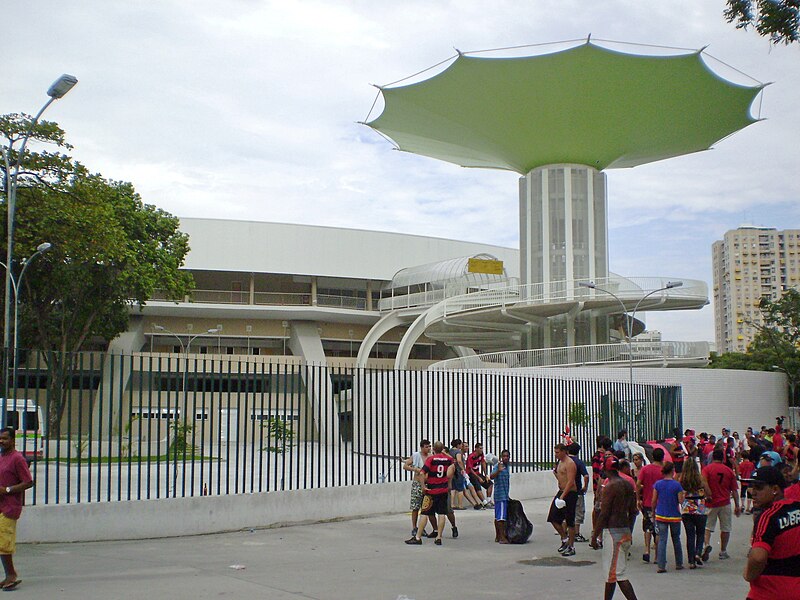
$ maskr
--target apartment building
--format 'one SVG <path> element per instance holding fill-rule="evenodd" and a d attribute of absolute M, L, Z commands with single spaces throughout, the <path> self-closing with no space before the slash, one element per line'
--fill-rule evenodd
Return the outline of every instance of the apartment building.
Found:
<path fill-rule="evenodd" d="M 715 335 L 718 352 L 745 352 L 757 333 L 757 328 L 753 325 L 761 322 L 759 304 L 763 298 L 774 300 L 779 299 L 785 290 L 800 286 L 800 229 L 778 230 L 774 228 L 743 226 L 726 232 L 723 238 L 712 245 L 713 265 L 713 294 L 715 309 Z"/>

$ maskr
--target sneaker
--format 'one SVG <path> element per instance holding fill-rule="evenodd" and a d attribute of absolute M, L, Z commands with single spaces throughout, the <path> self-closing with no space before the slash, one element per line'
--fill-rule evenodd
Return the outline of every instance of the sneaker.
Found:
<path fill-rule="evenodd" d="M 482 510 L 480 509 L 485 508 L 480 504 L 475 504 L 473 508 L 475 509 L 473 510 Z"/>
<path fill-rule="evenodd" d="M 421 539 L 414 537 L 409 538 L 411 539 L 405 540 L 405 544 L 412 545 L 422 545 L 422 543 Z"/>
<path fill-rule="evenodd" d="M 676 571 L 683 570 L 684 568 L 684 566 L 682 565 L 677 565 L 675 569 Z"/>
<path fill-rule="evenodd" d="M 706 546 L 701 556 L 702 562 L 708 562 L 712 550 L 712 546 L 708 545 L 709 546 Z"/>
<path fill-rule="evenodd" d="M 495 503 L 491 500 L 490 500 L 486 502 L 485 506 L 488 508 L 493 508 L 495 507 Z"/>
<path fill-rule="evenodd" d="M 435 545 L 440 546 L 442 545 L 442 541 L 441 538 L 437 538 L 434 542 Z"/>
<path fill-rule="evenodd" d="M 589 540 L 585 538 L 582 534 L 577 534 L 575 537 L 575 541 L 581 543 L 585 543 L 589 541 Z"/>
<path fill-rule="evenodd" d="M 458 538 L 459 532 L 458 533 L 458 528 L 455 526 L 453 526 L 452 529 L 452 537 L 454 538 Z"/>
<path fill-rule="evenodd" d="M 643 562 L 650 564 L 650 555 L 649 553 L 645 553 L 642 557 Z"/>
<path fill-rule="evenodd" d="M 576 553 L 575 548 L 570 546 L 560 554 L 565 557 L 571 556 L 574 556 Z"/>
<path fill-rule="evenodd" d="M 703 566 L 703 562 L 702 557 L 698 555 L 699 556 L 695 556 L 695 563 L 699 566 Z"/>
<path fill-rule="evenodd" d="M 719 559 L 723 560 L 728 559 L 730 558 L 729 554 L 725 551 L 721 551 L 719 555 Z"/>
<path fill-rule="evenodd" d="M 438 534 L 436 530 L 434 530 L 431 533 L 427 534 L 426 538 L 433 539 L 438 537 Z"/>
<path fill-rule="evenodd" d="M 558 550 L 559 553 L 563 553 L 565 551 L 569 548 L 569 544 L 568 541 L 563 541 L 561 545 L 558 549 Z"/>

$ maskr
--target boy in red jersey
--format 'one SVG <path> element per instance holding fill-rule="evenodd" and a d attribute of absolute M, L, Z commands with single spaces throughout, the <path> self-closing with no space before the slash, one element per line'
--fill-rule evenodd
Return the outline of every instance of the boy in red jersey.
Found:
<path fill-rule="evenodd" d="M 752 510 L 752 498 L 749 492 L 749 485 L 747 480 L 751 477 L 756 468 L 754 464 L 749 458 L 747 455 L 738 466 L 739 477 L 741 484 L 741 491 L 740 498 L 745 514 L 751 514 Z"/>
<path fill-rule="evenodd" d="M 703 562 L 707 562 L 712 549 L 710 543 L 718 519 L 720 526 L 720 549 L 719 558 L 724 560 L 729 558 L 727 550 L 732 524 L 730 501 L 732 496 L 735 504 L 734 514 L 738 518 L 741 513 L 740 509 L 737 479 L 732 469 L 724 464 L 725 456 L 725 449 L 715 449 L 712 454 L 713 462 L 703 468 L 702 473 L 703 478 L 708 484 L 712 493 L 711 498 L 706 498 L 706 506 L 708 513 L 705 535 L 705 547 L 702 557 Z"/>
<path fill-rule="evenodd" d="M 448 513 L 448 505 L 447 500 L 451 481 L 455 472 L 455 467 L 453 458 L 445 452 L 444 445 L 441 441 L 436 441 L 433 446 L 434 453 L 426 461 L 422 469 L 424 497 L 416 534 L 404 543 L 412 545 L 422 545 L 420 532 L 424 530 L 429 518 L 434 524 L 434 517 L 438 517 L 437 536 L 434 543 L 438 545 L 442 545 L 442 533 L 444 528 L 445 518 Z"/>
<path fill-rule="evenodd" d="M 800 562 L 800 502 L 784 499 L 785 480 L 777 468 L 770 466 L 760 467 L 749 481 L 755 507 L 763 511 L 756 524 L 752 538 L 752 543 L 743 575 L 744 579 L 750 583 L 750 590 L 747 600 L 773 600 L 777 598 L 800 598 L 800 571 L 797 567 Z"/>

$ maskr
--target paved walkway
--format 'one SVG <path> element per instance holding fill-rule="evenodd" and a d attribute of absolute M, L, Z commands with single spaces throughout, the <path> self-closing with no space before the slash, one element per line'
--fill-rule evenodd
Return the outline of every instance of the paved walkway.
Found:
<path fill-rule="evenodd" d="M 204 598 L 356 600 L 416 600 L 557 598 L 584 599 L 601 598 L 603 585 L 598 553 L 579 543 L 577 556 L 565 560 L 555 553 L 559 542 L 551 527 L 544 522 L 548 500 L 525 500 L 524 507 L 535 528 L 531 543 L 501 547 L 494 543 L 493 511 L 457 511 L 460 537 L 452 540 L 448 525 L 442 548 L 425 539 L 423 547 L 403 545 L 411 530 L 408 515 L 386 515 L 356 520 L 202 536 L 156 540 L 67 544 L 19 545 L 16 562 L 23 583 L 16 593 L 28 598 L 140 600 L 144 597 L 199 600 Z M 637 527 L 630 578 L 641 600 L 673 600 L 677 597 L 732 600 L 746 597 L 747 586 L 740 576 L 748 546 L 751 517 L 736 519 L 728 561 L 717 560 L 716 553 L 704 569 L 675 571 L 672 563 L 667 574 L 655 574 L 655 567 L 641 562 L 641 535 Z"/>

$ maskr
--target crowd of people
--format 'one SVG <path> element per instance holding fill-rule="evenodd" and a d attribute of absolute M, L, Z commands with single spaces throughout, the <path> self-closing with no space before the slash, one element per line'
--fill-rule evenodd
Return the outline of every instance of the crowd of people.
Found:
<path fill-rule="evenodd" d="M 595 499 L 590 547 L 603 551 L 606 574 L 606 598 L 612 597 L 617 583 L 628 600 L 637 597 L 625 576 L 636 519 L 641 515 L 644 550 L 642 561 L 656 564 L 656 573 L 667 573 L 668 541 L 672 542 L 674 570 L 701 568 L 712 559 L 715 532 L 719 527 L 719 560 L 727 560 L 733 518 L 745 514 L 753 514 L 752 546 L 744 574 L 751 587 L 749 600 L 768 599 L 776 596 L 800 598 L 800 483 L 798 479 L 798 440 L 797 433 L 783 428 L 784 417 L 778 417 L 773 428 L 763 426 L 758 433 L 748 427 L 744 436 L 723 427 L 719 436 L 689 429 L 666 440 L 652 440 L 639 444 L 629 441 L 625 430 L 620 431 L 615 442 L 606 437 L 598 438 L 592 464 Z M 683 550 L 682 529 L 685 534 L 685 556 Z"/>
<path fill-rule="evenodd" d="M 576 542 L 587 542 L 590 547 L 601 552 L 606 579 L 606 599 L 610 599 L 618 586 L 628 600 L 637 598 L 626 574 L 637 519 L 641 518 L 643 562 L 655 564 L 655 573 L 667 573 L 670 540 L 675 570 L 703 568 L 711 559 L 718 542 L 717 559 L 727 561 L 733 518 L 745 514 L 753 517 L 752 546 L 743 575 L 752 587 L 748 600 L 772 600 L 773 596 L 800 598 L 800 495 L 798 434 L 783 427 L 784 418 L 777 418 L 775 427 L 747 428 L 744 436 L 723 427 L 719 436 L 693 430 L 675 431 L 672 438 L 637 443 L 629 440 L 625 430 L 619 432 L 616 441 L 601 435 L 591 459 L 591 473 L 579 456 L 581 446 L 568 437 L 554 447 L 555 465 L 553 472 L 559 487 L 546 517 L 561 539 L 558 553 L 567 558 L 576 554 Z M 485 454 L 481 443 L 476 443 L 470 453 L 466 443 L 456 438 L 447 450 L 442 442 L 421 441 L 420 449 L 405 461 L 404 468 L 414 474 L 411 492 L 412 536 L 405 543 L 419 546 L 423 537 L 431 537 L 440 546 L 446 519 L 451 523 L 453 537 L 459 537 L 454 510 L 464 509 L 464 500 L 477 510 L 495 507 L 495 542 L 505 544 L 510 480 L 508 450 L 503 450 L 499 460 Z M 594 500 L 591 509 L 592 532 L 588 540 L 580 532 L 586 514 L 585 499 L 591 481 Z M 430 520 L 432 532 L 424 532 Z"/>

